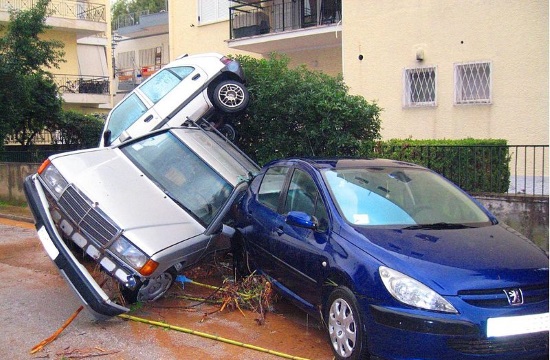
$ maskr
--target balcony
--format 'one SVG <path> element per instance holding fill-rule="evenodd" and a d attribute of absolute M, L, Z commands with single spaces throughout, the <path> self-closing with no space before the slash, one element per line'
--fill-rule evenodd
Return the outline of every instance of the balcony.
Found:
<path fill-rule="evenodd" d="M 55 74 L 54 80 L 58 87 L 60 94 L 65 102 L 69 104 L 75 104 L 98 107 L 101 104 L 109 103 L 110 99 L 109 92 L 109 77 L 99 76 L 70 75 L 62 74 Z"/>
<path fill-rule="evenodd" d="M 46 20 L 46 24 L 56 29 L 69 29 L 76 32 L 78 38 L 89 36 L 107 31 L 106 14 L 107 9 L 105 5 L 96 3 L 77 1 L 56 1 L 54 0 L 49 3 L 48 8 L 50 15 Z M 0 0 L 0 22 L 9 22 L 9 10 L 27 10 L 35 6 L 37 0 Z"/>
<path fill-rule="evenodd" d="M 239 0 L 237 5 L 230 8 L 230 39 L 228 43 L 229 47 L 252 52 L 264 54 L 276 51 L 281 52 L 292 50 L 303 50 L 322 47 L 341 47 L 341 36 L 336 36 L 335 32 L 340 35 L 341 31 L 342 13 L 341 0 L 285 0 L 281 1 L 269 0 L 256 1 L 252 0 Z"/>

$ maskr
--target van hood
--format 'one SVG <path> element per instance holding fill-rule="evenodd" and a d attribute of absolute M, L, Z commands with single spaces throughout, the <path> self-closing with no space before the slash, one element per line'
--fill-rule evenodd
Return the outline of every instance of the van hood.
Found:
<path fill-rule="evenodd" d="M 508 226 L 498 224 L 476 228 L 433 230 L 378 229 L 362 227 L 354 227 L 362 240 L 354 241 L 356 245 L 375 257 L 385 265 L 412 277 L 428 286 L 442 295 L 456 295 L 461 290 L 489 289 L 531 284 L 548 284 L 548 257 L 545 252 L 529 240 Z"/>
<path fill-rule="evenodd" d="M 73 151 L 70 156 L 57 156 L 52 158 L 52 162 L 69 183 L 73 185 L 122 230 L 124 236 L 150 256 L 166 248 L 204 233 L 205 228 L 171 199 L 142 172 L 136 167 L 116 148 L 102 148 L 79 152 L 76 157 Z"/>

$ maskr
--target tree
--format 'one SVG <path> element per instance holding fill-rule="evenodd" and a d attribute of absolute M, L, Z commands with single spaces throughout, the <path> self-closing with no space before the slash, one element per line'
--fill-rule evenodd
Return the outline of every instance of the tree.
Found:
<path fill-rule="evenodd" d="M 97 147 L 101 136 L 105 121 L 102 115 L 98 114 L 84 114 L 74 111 L 64 111 L 58 121 L 53 124 L 48 129 L 51 133 L 55 133 L 59 134 L 60 144 L 67 144 L 74 148 L 88 148 Z"/>
<path fill-rule="evenodd" d="M 4 34 L 0 39 L 0 145 L 2 145 L 7 135 L 12 134 L 21 145 L 31 145 L 36 135 L 49 124 L 56 119 L 61 111 L 61 100 L 58 95 L 57 88 L 52 76 L 47 70 L 53 67 L 58 68 L 60 62 L 64 61 L 63 43 L 57 40 L 45 40 L 38 37 L 49 28 L 44 24 L 48 13 L 47 7 L 50 0 L 39 0 L 33 8 L 22 11 L 10 10 L 10 21 Z"/>
<path fill-rule="evenodd" d="M 167 10 L 167 0 L 117 0 L 112 4 L 111 9 L 112 19 L 117 19 L 118 17 L 135 13 L 148 10 L 151 13 L 157 13 L 163 10 Z"/>
<path fill-rule="evenodd" d="M 247 56 L 237 56 L 245 71 L 247 79 L 247 87 L 251 96 L 251 101 L 245 112 L 231 119 L 240 135 L 239 146 L 248 154 L 261 164 L 273 159 L 292 156 L 329 157 L 342 156 L 357 157 L 365 143 L 371 143 L 380 138 L 380 108 L 374 103 L 368 103 L 363 97 L 350 95 L 342 77 L 334 77 L 318 72 L 309 70 L 304 66 L 293 69 L 288 68 L 289 59 L 285 56 L 273 54 L 270 58 L 258 60 Z"/>

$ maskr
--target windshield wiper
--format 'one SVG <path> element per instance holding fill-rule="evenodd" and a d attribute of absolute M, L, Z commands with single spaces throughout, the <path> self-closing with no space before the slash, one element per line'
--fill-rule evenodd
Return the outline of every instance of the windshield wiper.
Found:
<path fill-rule="evenodd" d="M 473 228 L 473 226 L 471 226 L 464 224 L 459 223 L 455 223 L 437 222 L 439 223 L 425 224 L 421 224 L 413 225 L 402 228 L 404 230 L 411 230 L 428 229 L 435 230 L 454 229 L 458 229 Z"/>

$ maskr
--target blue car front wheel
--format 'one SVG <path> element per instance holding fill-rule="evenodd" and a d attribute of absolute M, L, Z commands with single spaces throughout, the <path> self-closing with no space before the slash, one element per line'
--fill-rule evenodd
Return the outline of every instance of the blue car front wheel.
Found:
<path fill-rule="evenodd" d="M 342 360 L 352 360 L 368 358 L 365 338 L 363 332 L 363 327 L 358 305 L 355 295 L 346 287 L 337 287 L 330 295 L 328 299 L 328 307 L 326 315 L 329 339 L 336 358 Z"/>

